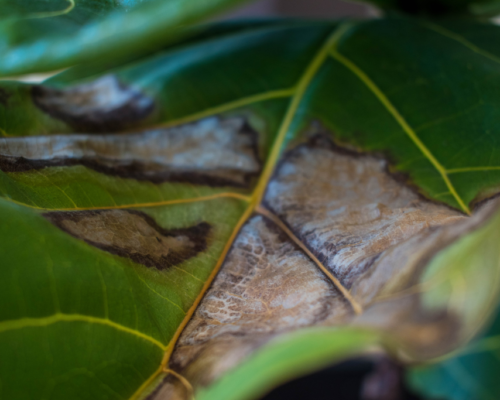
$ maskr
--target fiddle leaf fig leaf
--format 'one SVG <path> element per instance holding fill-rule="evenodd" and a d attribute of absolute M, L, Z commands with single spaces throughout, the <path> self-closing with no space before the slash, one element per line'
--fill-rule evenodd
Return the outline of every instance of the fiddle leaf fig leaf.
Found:
<path fill-rule="evenodd" d="M 341 359 L 382 349 L 407 361 L 425 361 L 455 350 L 476 335 L 494 310 L 499 297 L 500 207 L 496 199 L 500 182 L 500 141 L 498 115 L 500 84 L 500 49 L 490 39 L 500 35 L 500 27 L 471 21 L 436 24 L 408 18 L 340 23 L 284 22 L 225 25 L 148 58 L 111 69 L 104 74 L 78 67 L 37 86 L 4 81 L 0 86 L 0 200 L 2 251 L 0 274 L 0 388 L 2 397 L 20 399 L 189 399 L 254 399 L 282 381 Z"/>
<path fill-rule="evenodd" d="M 206 18 L 226 8 L 238 0 L 64 0 L 0 0 L 0 51 L 2 55 L 0 62 L 0 76 L 6 76 L 61 69 L 83 62 L 95 60 L 112 62 L 118 59 L 155 50 L 179 36 L 182 28 Z"/>

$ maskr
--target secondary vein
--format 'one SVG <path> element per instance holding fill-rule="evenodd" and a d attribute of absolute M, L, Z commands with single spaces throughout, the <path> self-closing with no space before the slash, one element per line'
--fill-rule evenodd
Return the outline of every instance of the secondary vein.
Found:
<path fill-rule="evenodd" d="M 231 192 L 225 192 L 212 195 L 191 198 L 167 200 L 158 202 L 138 203 L 134 203 L 121 205 L 105 206 L 81 207 L 76 206 L 72 208 L 50 208 L 31 205 L 19 202 L 11 198 L 3 197 L 7 201 L 27 207 L 40 210 L 57 211 L 81 211 L 104 210 L 129 209 L 132 208 L 144 208 L 166 206 L 171 205 L 184 204 L 207 201 L 223 198 L 233 198 L 247 202 L 251 201 L 250 197 L 239 193 Z"/>
<path fill-rule="evenodd" d="M 83 322 L 108 326 L 135 336 L 154 344 L 161 349 L 165 350 L 166 346 L 158 340 L 137 330 L 130 328 L 107 319 L 84 315 L 76 314 L 69 314 L 57 313 L 46 317 L 36 318 L 23 318 L 15 320 L 8 320 L 0 323 L 0 333 L 31 327 L 45 327 L 60 322 Z"/>
<path fill-rule="evenodd" d="M 296 244 L 300 247 L 326 276 L 332 281 L 335 286 L 349 302 L 356 314 L 360 315 L 363 311 L 362 306 L 357 302 L 348 290 L 342 284 L 318 259 L 304 244 L 279 218 L 268 210 L 260 206 L 256 211 L 273 222 Z"/>
<path fill-rule="evenodd" d="M 480 48 L 460 35 L 440 26 L 430 22 L 420 22 L 424 27 L 451 39 L 458 42 L 472 51 L 485 57 L 495 62 L 500 64 L 500 58 Z"/>
<path fill-rule="evenodd" d="M 481 166 L 477 167 L 466 167 L 460 168 L 448 169 L 447 172 L 449 174 L 459 173 L 470 172 L 491 171 L 496 171 L 500 170 L 500 166 Z"/>
<path fill-rule="evenodd" d="M 191 122 L 214 115 L 219 114 L 239 108 L 248 105 L 264 101 L 281 98 L 291 97 L 295 92 L 295 88 L 288 88 L 286 89 L 281 89 L 264 92 L 242 98 L 197 112 L 180 118 L 168 121 L 152 127 L 148 127 L 148 129 L 171 127 Z"/>
<path fill-rule="evenodd" d="M 55 17 L 67 14 L 70 12 L 74 9 L 76 5 L 75 0 L 67 0 L 68 4 L 68 5 L 65 9 L 61 10 L 44 12 L 34 13 L 28 16 L 28 19 L 35 19 L 44 18 Z"/>
<path fill-rule="evenodd" d="M 447 187 L 450 192 L 464 212 L 470 215 L 470 210 L 458 194 L 449 178 L 446 170 L 425 145 L 392 103 L 375 83 L 371 80 L 369 76 L 350 60 L 339 52 L 335 46 L 331 52 L 331 56 L 336 60 L 343 65 L 355 75 L 367 86 L 393 117 L 401 127 L 406 134 L 423 154 L 432 164 L 441 176 Z"/>

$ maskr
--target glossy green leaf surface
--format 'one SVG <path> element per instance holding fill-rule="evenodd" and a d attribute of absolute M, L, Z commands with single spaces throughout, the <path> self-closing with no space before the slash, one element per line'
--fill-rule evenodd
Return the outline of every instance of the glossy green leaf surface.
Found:
<path fill-rule="evenodd" d="M 40 85 L 0 82 L 0 231 L 2 258 L 0 285 L 0 345 L 1 397 L 21 399 L 114 398 L 159 400 L 169 396 L 189 398 L 193 389 L 204 398 L 252 398 L 288 378 L 365 350 L 374 344 L 412 359 L 424 360 L 444 354 L 469 340 L 488 318 L 499 297 L 498 237 L 500 218 L 494 199 L 500 180 L 499 106 L 500 100 L 500 50 L 490 38 L 500 35 L 499 27 L 475 22 L 434 24 L 411 19 L 389 19 L 364 22 L 330 23 L 291 22 L 226 24 L 172 46 L 151 57 L 102 72 L 82 65 Z M 320 326 L 316 344 L 299 330 Z M 255 392 L 238 382 L 250 372 Z M 265 363 L 274 373 L 257 373 Z M 279 356 L 295 345 L 297 353 Z M 338 348 L 337 334 L 347 345 Z M 322 354 L 319 342 L 330 350 Z"/>
<path fill-rule="evenodd" d="M 483 335 L 472 342 L 466 347 L 451 357 L 432 365 L 415 368 L 409 372 L 408 378 L 413 388 L 425 398 L 434 399 L 446 399 L 455 400 L 476 399 L 480 400 L 487 399 L 497 399 L 500 395 L 500 386 L 498 380 L 498 374 L 500 355 L 500 319 L 498 315 L 490 327 Z"/>
<path fill-rule="evenodd" d="M 45 0 L 41 1 L 25 0 L 1 0 L 0 5 L 0 50 L 2 57 L 0 64 L 0 76 L 8 76 L 66 68 L 77 63 L 99 60 L 113 60 L 149 52 L 172 40 L 174 35 L 179 34 L 180 29 L 222 10 L 235 1 L 226 0 L 198 1 L 169 0 L 165 1 L 150 0 L 146 1 L 82 0 Z"/>

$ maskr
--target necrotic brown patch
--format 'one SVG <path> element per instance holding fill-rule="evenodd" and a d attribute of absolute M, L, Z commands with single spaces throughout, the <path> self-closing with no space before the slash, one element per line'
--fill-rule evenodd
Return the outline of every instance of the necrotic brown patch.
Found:
<path fill-rule="evenodd" d="M 174 128 L 158 129 L 144 132 L 127 134 L 89 135 L 58 135 L 0 139 L 0 169 L 5 172 L 24 172 L 51 167 L 82 165 L 108 175 L 158 183 L 169 181 L 214 186 L 248 187 L 260 173 L 261 167 L 257 139 L 258 135 L 248 124 L 245 119 L 237 117 L 223 118 L 212 117 Z"/>
<path fill-rule="evenodd" d="M 53 212 L 44 214 L 44 217 L 55 225 L 69 234 L 109 253 L 129 258 L 135 262 L 162 270 L 181 263 L 195 256 L 206 249 L 208 237 L 211 229 L 209 224 L 203 222 L 188 228 L 167 230 L 162 228 L 149 216 L 141 212 L 130 210 L 101 210 L 97 211 L 63 212 Z"/>
<path fill-rule="evenodd" d="M 385 251 L 404 242 L 414 236 L 435 227 L 462 220 L 463 215 L 444 206 L 426 200 L 388 173 L 386 160 L 340 148 L 326 139 L 315 139 L 309 143 L 301 145 L 286 154 L 269 185 L 265 200 L 266 206 L 281 218 L 326 267 L 338 278 L 345 287 L 350 288 L 368 271 L 374 268 Z"/>
<path fill-rule="evenodd" d="M 306 255 L 272 222 L 261 216 L 254 216 L 243 227 L 215 280 L 180 338 L 170 363 L 170 367 L 183 373 L 192 382 L 210 382 L 277 334 L 321 323 L 327 319 L 332 323 L 340 323 L 353 316 L 349 305 L 335 287 Z"/>
<path fill-rule="evenodd" d="M 136 89 L 126 86 L 113 75 L 108 75 L 92 82 L 63 89 L 58 89 L 40 85 L 33 87 L 32 92 L 33 102 L 43 111 L 53 117 L 62 120 L 77 130 L 91 132 L 111 132 L 118 131 L 146 118 L 154 109 L 154 101 Z"/>

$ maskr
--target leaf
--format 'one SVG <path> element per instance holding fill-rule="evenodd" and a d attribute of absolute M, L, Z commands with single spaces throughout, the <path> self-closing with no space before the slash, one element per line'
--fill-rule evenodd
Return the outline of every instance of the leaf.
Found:
<path fill-rule="evenodd" d="M 226 8 L 236 0 L 185 1 L 181 0 L 128 0 L 124 1 L 106 0 L 45 0 L 41 1 L 25 0 L 0 0 L 0 7 L 2 11 L 0 19 L 0 51 L 2 55 L 0 62 L 0 76 L 4 76 L 54 70 L 68 67 L 80 62 L 99 61 L 109 61 L 153 51 L 181 34 L 181 29 Z"/>
<path fill-rule="evenodd" d="M 486 333 L 463 349 L 438 363 L 413 368 L 408 374 L 408 378 L 414 389 L 427 398 L 432 399 L 436 398 L 458 400 L 475 398 L 479 400 L 488 399 L 497 399 L 500 393 L 500 388 L 498 384 L 497 372 L 499 367 L 499 344 L 500 320 L 498 314 Z"/>
<path fill-rule="evenodd" d="M 434 24 L 411 19 L 389 19 L 344 24 L 288 22 L 233 25 L 169 48 L 147 59 L 118 67 L 103 75 L 80 68 L 37 86 L 2 82 L 0 158 L 0 194 L 2 253 L 0 296 L 1 395 L 7 398 L 140 398 L 187 397 L 193 388 L 202 399 L 252 399 L 283 380 L 377 346 L 405 360 L 422 361 L 448 353 L 472 338 L 488 319 L 498 300 L 498 248 L 500 216 L 496 199 L 500 177 L 497 115 L 500 71 L 495 41 L 499 27 L 475 22 Z"/>

